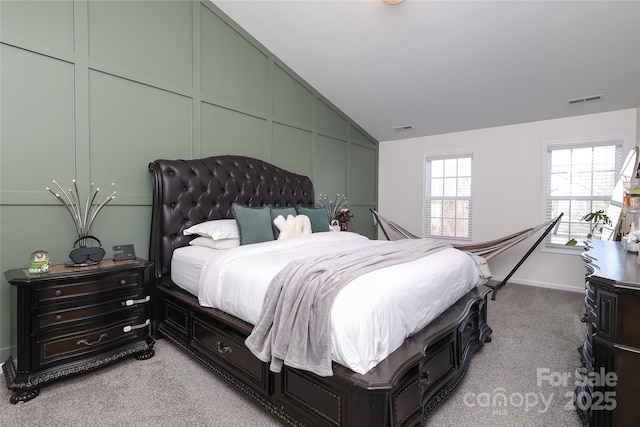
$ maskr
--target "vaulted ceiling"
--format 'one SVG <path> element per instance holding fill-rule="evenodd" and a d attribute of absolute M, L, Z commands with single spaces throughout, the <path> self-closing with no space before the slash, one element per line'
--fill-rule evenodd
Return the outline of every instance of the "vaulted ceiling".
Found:
<path fill-rule="evenodd" d="M 408 0 L 392 6 L 380 0 L 212 0 L 220 9 L 377 140 L 386 141 L 637 107 L 640 103 L 640 1 L 446 1 Z M 572 103 L 567 101 L 602 95 L 600 100 Z"/>

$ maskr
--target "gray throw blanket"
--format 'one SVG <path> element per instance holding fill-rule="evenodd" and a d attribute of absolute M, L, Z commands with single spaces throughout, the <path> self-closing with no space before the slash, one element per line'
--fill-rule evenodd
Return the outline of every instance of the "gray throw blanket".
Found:
<path fill-rule="evenodd" d="M 331 327 L 330 316 L 333 303 L 339 291 L 355 278 L 368 272 L 390 266 L 415 260 L 450 247 L 451 245 L 430 239 L 406 239 L 377 245 L 357 251 L 341 252 L 292 261 L 273 278 L 267 291 L 263 305 L 260 319 L 245 342 L 248 348 L 263 362 L 271 362 L 270 369 L 274 372 L 280 372 L 283 364 L 300 369 L 311 371 L 320 376 L 333 376 L 331 364 Z"/>

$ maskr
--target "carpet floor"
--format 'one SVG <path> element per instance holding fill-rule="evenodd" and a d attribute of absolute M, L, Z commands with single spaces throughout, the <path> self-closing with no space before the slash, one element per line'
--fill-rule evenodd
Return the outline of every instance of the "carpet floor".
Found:
<path fill-rule="evenodd" d="M 579 319 L 584 309 L 584 294 L 510 284 L 500 291 L 496 301 L 489 301 L 488 322 L 493 329 L 492 340 L 481 348 L 472 360 L 466 376 L 451 396 L 431 413 L 428 426 L 471 426 L 475 427 L 524 426 L 581 426 L 580 421 L 573 406 L 572 393 L 575 387 L 576 371 L 580 366 L 577 350 L 583 339 L 585 327 Z M 250 399 L 166 340 L 159 340 L 155 345 L 156 355 L 149 360 L 140 361 L 130 358 L 81 376 L 65 379 L 42 386 L 40 396 L 26 403 L 14 405 L 9 403 L 11 392 L 5 387 L 0 387 L 0 427 L 43 426 L 223 426 L 266 427 L 283 425 Z"/>

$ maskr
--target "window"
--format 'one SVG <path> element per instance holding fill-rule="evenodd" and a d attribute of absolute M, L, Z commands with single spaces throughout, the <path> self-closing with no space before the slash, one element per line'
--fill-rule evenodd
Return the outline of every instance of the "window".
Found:
<path fill-rule="evenodd" d="M 459 240 L 472 240 L 472 219 L 473 193 L 472 189 L 473 171 L 472 165 L 474 156 L 470 153 L 425 157 L 425 203 L 423 237 L 443 238 Z"/>
<path fill-rule="evenodd" d="M 564 214 L 556 233 L 550 233 L 545 243 L 546 248 L 562 248 L 571 239 L 575 239 L 581 244 L 590 232 L 590 224 L 581 220 L 588 213 L 602 210 L 610 215 L 613 221 L 617 221 L 621 209 L 611 206 L 619 214 L 613 215 L 609 205 L 621 166 L 624 141 L 622 138 L 615 139 L 559 143 L 545 143 L 544 148 L 546 160 L 544 174 L 545 186 L 543 206 L 547 220 L 556 217 L 561 213 Z"/>

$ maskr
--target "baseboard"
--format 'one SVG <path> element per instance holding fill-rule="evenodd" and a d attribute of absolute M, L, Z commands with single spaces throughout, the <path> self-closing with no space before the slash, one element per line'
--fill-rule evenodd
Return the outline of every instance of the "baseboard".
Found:
<path fill-rule="evenodd" d="M 578 293 L 585 293 L 584 287 L 565 285 L 553 283 L 540 282 L 536 281 L 532 281 L 517 279 L 510 279 L 508 283 L 510 283 L 528 286 L 545 288 Z M 505 279 L 499 276 L 493 276 L 492 279 L 493 280 L 500 282 Z"/>

